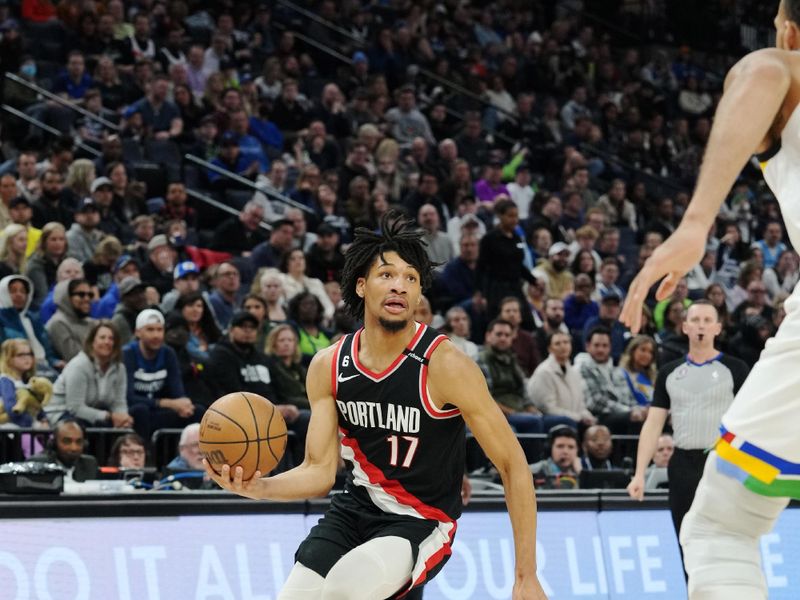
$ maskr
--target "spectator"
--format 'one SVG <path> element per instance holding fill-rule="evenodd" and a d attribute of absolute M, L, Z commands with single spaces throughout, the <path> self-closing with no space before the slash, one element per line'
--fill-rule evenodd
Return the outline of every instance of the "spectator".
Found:
<path fill-rule="evenodd" d="M 66 230 L 61 223 L 51 222 L 44 226 L 36 249 L 27 264 L 25 274 L 31 281 L 33 286 L 33 304 L 39 307 L 52 287 L 56 282 L 56 274 L 58 266 L 67 254 Z"/>
<path fill-rule="evenodd" d="M 83 278 L 83 271 L 82 266 L 75 258 L 67 257 L 60 263 L 56 272 L 56 283 L 75 278 Z M 53 298 L 54 286 L 48 293 L 41 305 L 39 313 L 42 322 L 45 323 L 50 319 L 57 309 Z"/>
<path fill-rule="evenodd" d="M 113 186 L 111 180 L 106 177 L 98 177 L 92 183 L 90 188 L 91 192 L 91 197 L 97 207 L 100 217 L 98 228 L 103 232 L 126 242 L 131 241 L 133 237 L 132 232 L 128 225 L 122 222 L 112 207 L 113 197 Z"/>
<path fill-rule="evenodd" d="M 512 350 L 526 378 L 530 377 L 542 360 L 538 347 L 531 333 L 520 328 L 523 320 L 522 311 L 524 304 L 516 297 L 510 296 L 500 301 L 499 318 L 512 324 L 513 332 Z"/>
<path fill-rule="evenodd" d="M 529 466 L 537 489 L 575 489 L 579 487 L 578 480 L 581 469 L 581 464 L 578 456 L 579 440 L 577 430 L 567 425 L 555 427 L 549 432 L 546 446 L 548 453 L 548 457 Z"/>
<path fill-rule="evenodd" d="M 210 293 L 208 299 L 214 316 L 219 327 L 223 331 L 227 329 L 236 306 L 241 283 L 240 271 L 232 262 L 223 262 L 218 265 L 212 276 L 214 291 Z"/>
<path fill-rule="evenodd" d="M 615 295 L 624 300 L 625 294 L 621 287 L 617 283 L 620 273 L 619 262 L 612 256 L 602 260 L 599 271 L 599 275 L 595 291 L 591 298 L 599 303 L 605 296 L 611 295 Z"/>
<path fill-rule="evenodd" d="M 92 77 L 86 72 L 84 54 L 76 49 L 68 53 L 66 67 L 57 77 L 53 85 L 52 91 L 64 98 L 70 100 L 81 100 L 92 85 Z"/>
<path fill-rule="evenodd" d="M 581 462 L 582 470 L 606 470 L 615 468 L 610 459 L 613 448 L 611 433 L 607 427 L 603 425 L 593 425 L 584 432 L 583 445 L 582 443 L 583 455 Z"/>
<path fill-rule="evenodd" d="M 318 279 L 324 283 L 332 281 L 340 281 L 342 269 L 344 265 L 344 256 L 339 244 L 340 240 L 339 232 L 333 227 L 326 223 L 322 223 L 317 229 L 317 240 L 311 247 L 306 255 L 307 265 L 307 272 L 309 277 Z"/>
<path fill-rule="evenodd" d="M 688 308 L 692 302 L 688 296 L 689 290 L 686 278 L 682 277 L 678 282 L 670 298 L 667 298 L 657 303 L 653 311 L 653 316 L 656 326 L 659 330 L 665 327 L 665 313 L 667 308 L 673 300 L 681 302 L 684 308 Z"/>
<path fill-rule="evenodd" d="M 154 286 L 160 295 L 166 295 L 173 287 L 173 272 L 176 261 L 176 253 L 165 234 L 159 234 L 152 237 L 147 245 L 147 252 L 148 258 L 143 265 L 141 271 L 142 280 L 149 285 Z"/>
<path fill-rule="evenodd" d="M 305 418 L 309 417 L 310 406 L 305 384 L 307 370 L 302 364 L 296 331 L 289 324 L 281 324 L 274 327 L 268 335 L 265 346 L 265 354 L 272 359 L 269 369 L 273 377 L 273 383 L 276 394 L 274 400 L 276 404 L 286 404 L 294 406 L 300 410 L 306 412 Z"/>
<path fill-rule="evenodd" d="M 267 173 L 270 169 L 270 162 L 266 155 L 261 141 L 249 133 L 251 124 L 250 118 L 244 109 L 239 109 L 230 112 L 229 117 L 229 131 L 233 132 L 237 137 L 240 153 L 249 164 L 253 162 L 258 163 L 260 173 Z M 281 143 L 278 148 L 280 151 L 282 144 L 282 137 L 277 140 Z"/>
<path fill-rule="evenodd" d="M 790 295 L 794 289 L 800 277 L 800 261 L 796 252 L 788 250 L 782 253 L 775 266 L 770 268 L 766 268 L 762 278 L 769 296 L 773 301 L 782 295 Z"/>
<path fill-rule="evenodd" d="M 531 184 L 531 170 L 529 164 L 524 162 L 517 167 L 513 182 L 507 184 L 506 189 L 511 199 L 518 208 L 518 213 L 520 221 L 526 221 L 529 217 L 529 210 L 536 191 Z"/>
<path fill-rule="evenodd" d="M 136 328 L 137 315 L 147 307 L 146 285 L 135 277 L 126 277 L 119 284 L 120 301 L 115 309 L 111 320 L 120 338 L 120 343 L 125 345 L 132 339 Z"/>
<path fill-rule="evenodd" d="M 638 225 L 636 209 L 632 202 L 626 198 L 626 189 L 625 182 L 620 179 L 614 179 L 608 192 L 599 198 L 597 206 L 605 211 L 608 219 L 608 223 L 613 227 L 627 227 L 632 231 L 637 231 Z"/>
<path fill-rule="evenodd" d="M 37 169 L 37 152 L 30 150 L 22 150 L 17 158 L 17 179 L 15 183 L 17 188 L 17 194 L 25 196 L 33 203 L 36 199 L 34 192 L 37 181 L 41 184 L 41 192 L 44 193 L 44 186 Z M 8 197 L 4 196 L 3 200 L 7 203 L 14 196 Z M 42 175 L 47 172 L 43 171 Z"/>
<path fill-rule="evenodd" d="M 213 249 L 237 255 L 248 256 L 256 246 L 267 241 L 267 235 L 262 226 L 264 211 L 261 205 L 251 200 L 243 208 L 238 215 L 222 222 L 215 230 L 211 245 Z"/>
<path fill-rule="evenodd" d="M 655 358 L 656 354 L 656 341 L 648 335 L 636 335 L 628 344 L 619 362 L 621 368 L 631 391 L 638 405 L 643 406 L 649 406 L 653 398 L 653 392 L 656 379 L 657 370 Z"/>
<path fill-rule="evenodd" d="M 609 330 L 598 326 L 587 336 L 587 348 L 588 354 L 580 366 L 580 373 L 586 385 L 585 394 L 587 407 L 600 423 L 609 427 L 612 432 L 625 434 L 636 430 L 645 419 L 648 409 L 638 405 L 631 392 L 621 369 L 614 366 L 611 360 L 611 338 Z"/>
<path fill-rule="evenodd" d="M 85 426 L 128 428 L 133 425 L 133 420 L 129 414 L 126 396 L 127 380 L 126 369 L 121 360 L 121 344 L 115 328 L 109 321 L 98 321 L 91 326 L 81 351 L 69 363 L 56 381 L 53 390 L 53 398 L 47 409 L 48 416 L 52 423 L 67 417 L 77 419 Z"/>
<path fill-rule="evenodd" d="M 11 275 L 0 279 L 0 339 L 27 339 L 34 353 L 39 374 L 46 377 L 55 377 L 55 369 L 60 369 L 64 363 L 55 354 L 46 331 L 39 315 L 29 310 L 32 299 L 32 285 L 29 279 L 20 275 Z"/>
<path fill-rule="evenodd" d="M 537 408 L 546 416 L 561 417 L 568 424 L 576 428 L 578 424 L 585 425 L 593 425 L 597 420 L 587 409 L 584 398 L 584 384 L 578 370 L 574 368 L 570 361 L 572 350 L 571 336 L 561 331 L 556 331 L 549 336 L 548 347 L 549 355 L 537 368 L 527 384 L 528 396 Z"/>
<path fill-rule="evenodd" d="M 445 329 L 451 342 L 469 357 L 477 362 L 479 355 L 479 349 L 477 345 L 470 340 L 471 335 L 470 328 L 470 320 L 466 311 L 457 305 L 448 310 L 445 316 Z"/>
<path fill-rule="evenodd" d="M 203 294 L 199 291 L 193 291 L 180 296 L 175 305 L 175 309 L 186 321 L 189 332 L 189 337 L 186 346 L 190 356 L 195 360 L 203 364 L 207 363 L 209 359 L 209 353 L 214 344 L 220 339 L 221 333 L 208 306 L 205 301 Z"/>
<path fill-rule="evenodd" d="M 47 323 L 45 328 L 49 336 L 57 356 L 68 362 L 84 348 L 85 342 L 96 321 L 90 317 L 91 307 L 91 301 L 94 296 L 88 281 L 84 279 L 74 279 L 67 281 L 63 281 L 56 285 L 54 292 L 54 299 L 58 310 Z M 118 336 L 115 330 L 114 335 Z"/>
<path fill-rule="evenodd" d="M 564 300 L 564 310 L 565 316 L 564 320 L 573 335 L 580 335 L 583 331 L 585 326 L 588 321 L 598 316 L 599 312 L 599 308 L 598 303 L 591 299 L 594 287 L 592 279 L 586 273 L 581 273 L 575 277 L 574 286 L 574 292 L 566 296 Z"/>
<path fill-rule="evenodd" d="M 747 287 L 747 299 L 738 305 L 732 314 L 732 320 L 734 324 L 738 324 L 742 322 L 745 316 L 759 315 L 768 321 L 772 321 L 774 310 L 768 303 L 767 288 L 761 279 L 755 279 L 750 281 Z"/>
<path fill-rule="evenodd" d="M 149 91 L 145 97 L 131 105 L 126 112 L 126 116 L 129 120 L 133 114 L 141 114 L 142 123 L 153 138 L 159 140 L 166 140 L 180 136 L 183 131 L 183 122 L 180 116 L 180 111 L 174 103 L 168 100 L 169 86 L 169 78 L 164 75 L 156 75 L 151 83 Z"/>
<path fill-rule="evenodd" d="M 755 365 L 768 340 L 773 334 L 773 327 L 771 322 L 759 315 L 745 315 L 736 332 L 730 339 L 729 346 L 730 353 L 745 362 L 750 369 Z"/>
<path fill-rule="evenodd" d="M 391 128 L 392 137 L 403 147 L 408 147 L 415 138 L 420 137 L 424 139 L 427 144 L 432 145 L 436 144 L 427 119 L 416 107 L 416 95 L 413 87 L 408 85 L 401 87 L 396 96 L 397 106 L 387 111 L 385 117 Z"/>
<path fill-rule="evenodd" d="M 464 233 L 461 238 L 459 248 L 459 255 L 448 262 L 437 277 L 436 282 L 436 287 L 443 305 L 459 304 L 472 298 L 476 291 L 476 270 L 479 253 L 479 240 L 474 234 Z"/>
<path fill-rule="evenodd" d="M 112 281 L 111 272 L 117 260 L 121 257 L 123 249 L 122 245 L 118 239 L 112 235 L 106 235 L 98 244 L 94 254 L 91 259 L 83 264 L 83 268 L 85 277 L 92 287 L 94 292 L 99 295 L 105 292 L 110 286 Z"/>
<path fill-rule="evenodd" d="M 111 319 L 120 300 L 119 285 L 126 277 L 140 278 L 139 266 L 135 259 L 129 254 L 123 254 L 115 262 L 111 270 L 111 282 L 106 291 L 97 303 L 93 305 L 92 309 L 91 316 L 95 318 L 102 318 Z"/>
<path fill-rule="evenodd" d="M 564 299 L 567 295 L 573 291 L 574 283 L 574 275 L 568 270 L 569 252 L 569 247 L 563 242 L 556 242 L 548 250 L 548 259 L 541 259 L 538 263 L 536 268 L 533 272 L 533 276 L 545 282 L 548 296 Z"/>
<path fill-rule="evenodd" d="M 510 197 L 510 193 L 505 184 L 502 183 L 502 173 L 503 163 L 498 160 L 491 160 L 486 168 L 484 178 L 479 180 L 475 184 L 475 196 L 486 206 L 491 207 L 495 201 L 499 196 Z M 518 214 L 520 219 L 526 218 L 521 216 L 521 212 L 518 208 Z M 518 206 L 515 200 L 514 205 Z"/>
<path fill-rule="evenodd" d="M 127 395 L 129 411 L 134 420 L 134 430 L 147 440 L 154 430 L 170 427 L 181 427 L 200 420 L 204 409 L 185 396 L 179 365 L 174 351 L 164 344 L 164 317 L 158 310 L 147 309 L 140 312 L 136 318 L 135 330 L 136 338 L 124 347 L 123 354 L 127 378 Z"/>
<path fill-rule="evenodd" d="M 20 274 L 25 271 L 27 264 L 26 252 L 28 241 L 28 235 L 25 226 L 13 223 L 4 228 L 0 237 L 0 276 L 6 276 L 14 274 Z"/>
<path fill-rule="evenodd" d="M 439 215 L 435 207 L 431 204 L 424 204 L 419 209 L 417 216 L 417 221 L 423 232 L 423 239 L 426 245 L 426 251 L 431 261 L 440 267 L 446 264 L 453 256 L 453 251 L 451 243 L 447 235 L 440 229 L 440 220 Z"/>
<path fill-rule="evenodd" d="M 203 455 L 200 449 L 199 439 L 200 437 L 200 423 L 192 423 L 185 426 L 181 432 L 178 446 L 179 454 L 165 467 L 169 472 L 204 471 L 203 462 Z"/>
<path fill-rule="evenodd" d="M 783 236 L 783 230 L 781 222 L 773 221 L 768 223 L 764 229 L 764 238 L 756 243 L 761 250 L 764 259 L 763 263 L 764 269 L 774 268 L 779 261 L 781 254 L 787 250 L 786 244 L 781 241 Z"/>
<path fill-rule="evenodd" d="M 143 438 L 137 434 L 133 433 L 129 433 L 116 438 L 110 450 L 109 466 L 116 467 L 123 469 L 137 470 L 144 469 L 147 463 L 147 447 Z"/>
<path fill-rule="evenodd" d="M 314 295 L 319 301 L 323 308 L 323 315 L 326 320 L 332 319 L 335 308 L 327 294 L 320 280 L 311 278 L 305 275 L 306 263 L 302 250 L 296 249 L 284 255 L 281 270 L 283 272 L 282 281 L 286 301 L 290 302 L 298 294 L 302 292 L 308 292 Z"/>
<path fill-rule="evenodd" d="M 288 322 L 288 316 L 286 310 L 285 295 L 283 289 L 283 278 L 281 273 L 276 269 L 265 269 L 258 279 L 258 295 L 266 302 L 266 311 L 265 320 L 268 329 L 276 324 Z"/>
<path fill-rule="evenodd" d="M 292 248 L 293 241 L 294 227 L 293 223 L 287 219 L 279 219 L 271 223 L 272 229 L 269 240 L 261 243 L 254 248 L 250 257 L 253 266 L 257 269 L 265 267 L 277 267 L 281 264 L 283 256 Z"/>
<path fill-rule="evenodd" d="M 289 316 L 297 330 L 300 341 L 299 345 L 304 364 L 309 364 L 313 356 L 319 351 L 331 345 L 329 334 L 322 327 L 324 312 L 323 305 L 317 296 L 307 291 L 302 291 L 293 297 L 289 303 L 288 310 Z"/>
<path fill-rule="evenodd" d="M 621 298 L 610 293 L 606 297 L 602 298 L 600 302 L 597 316 L 588 319 L 584 326 L 583 331 L 579 334 L 584 345 L 588 342 L 588 335 L 596 326 L 602 326 L 610 330 L 611 334 L 611 355 L 614 362 L 618 363 L 621 357 L 629 339 L 630 333 L 627 329 L 619 320 L 621 309 Z"/>
<path fill-rule="evenodd" d="M 77 259 L 82 263 L 91 259 L 95 252 L 96 248 L 104 234 L 98 227 L 100 220 L 100 213 L 94 199 L 86 197 L 79 204 L 74 217 L 75 221 L 66 234 L 69 251 L 69 255 Z"/>
<path fill-rule="evenodd" d="M 79 482 L 96 479 L 98 474 L 98 467 L 95 457 L 84 453 L 86 446 L 86 439 L 84 427 L 76 419 L 66 418 L 54 426 L 52 437 L 44 451 L 31 457 L 30 460 L 36 462 L 54 463 L 64 468 L 68 479 Z"/>
<path fill-rule="evenodd" d="M 570 335 L 569 329 L 564 322 L 564 308 L 563 301 L 559 298 L 552 298 L 548 297 L 544 304 L 544 318 L 541 327 L 536 330 L 535 335 L 539 350 L 540 356 L 546 356 L 549 350 L 549 336 L 557 332 L 564 333 Z"/>
<path fill-rule="evenodd" d="M 161 311 L 166 314 L 172 311 L 179 297 L 190 292 L 195 292 L 200 290 L 200 271 L 195 263 L 191 261 L 184 261 L 175 266 L 173 273 L 173 286 L 171 290 L 162 296 L 160 307 Z"/>
<path fill-rule="evenodd" d="M 205 407 L 210 406 L 216 398 L 203 377 L 203 373 L 205 369 L 205 361 L 193 357 L 187 348 L 190 337 L 189 326 L 185 318 L 178 311 L 172 311 L 165 320 L 164 342 L 175 351 L 179 366 L 181 378 L 186 396 L 192 399 L 193 403 Z"/>
<path fill-rule="evenodd" d="M 46 413 L 42 410 L 38 415 L 31 415 L 27 410 L 17 415 L 13 410 L 18 401 L 17 390 L 26 389 L 26 385 L 36 374 L 34 354 L 28 341 L 23 339 L 10 339 L 4 341 L 0 347 L 0 398 L 7 421 L 2 427 L 49 427 Z"/>

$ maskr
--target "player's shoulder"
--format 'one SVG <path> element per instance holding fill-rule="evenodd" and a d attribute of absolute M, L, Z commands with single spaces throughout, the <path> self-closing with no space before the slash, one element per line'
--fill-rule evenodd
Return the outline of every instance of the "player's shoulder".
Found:
<path fill-rule="evenodd" d="M 775 48 L 763 48 L 750 53 L 741 58 L 731 69 L 729 75 L 735 75 L 745 71 L 760 70 L 776 72 L 783 72 L 791 75 L 792 66 L 797 64 L 797 53 Z"/>
<path fill-rule="evenodd" d="M 464 372 L 464 370 L 472 368 L 477 368 L 475 361 L 468 356 L 447 338 L 445 337 L 436 347 L 434 351 L 429 358 L 429 366 L 432 377 L 439 373 L 450 375 Z"/>
<path fill-rule="evenodd" d="M 333 365 L 341 340 L 338 340 L 326 348 L 322 349 L 315 353 L 308 368 L 307 377 L 308 385 L 317 385 L 331 387 L 331 376 Z"/>

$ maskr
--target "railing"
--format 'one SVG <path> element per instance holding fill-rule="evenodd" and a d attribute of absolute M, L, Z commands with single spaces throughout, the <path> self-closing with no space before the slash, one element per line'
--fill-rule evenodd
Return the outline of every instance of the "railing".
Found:
<path fill-rule="evenodd" d="M 64 133 L 13 107 L 3 103 L 0 107 L 1 109 L 31 124 L 48 133 L 57 137 L 63 137 Z M 100 157 L 102 152 L 80 141 L 76 141 L 75 143 L 77 147 L 96 157 Z"/>
<path fill-rule="evenodd" d="M 8 72 L 5 75 L 7 79 L 28 88 L 57 103 L 103 125 L 103 126 L 116 132 L 121 131 L 121 128 L 116 124 L 90 112 L 74 103 L 12 73 Z"/>
<path fill-rule="evenodd" d="M 277 201 L 288 205 L 310 214 L 314 214 L 313 210 L 298 202 L 263 185 L 259 185 L 248 179 L 196 156 L 188 153 L 183 156 L 187 161 L 212 171 L 220 175 L 251 189 L 255 192 L 260 192 Z"/>
<path fill-rule="evenodd" d="M 37 444 L 44 446 L 52 434 L 52 429 L 25 428 L 9 429 L 2 428 L 0 432 L 0 463 L 22 460 L 36 452 Z M 133 429 L 121 429 L 106 427 L 91 427 L 86 429 L 86 443 L 91 452 L 98 460 L 100 464 L 104 464 L 109 457 L 110 449 L 113 444 L 112 440 L 122 435 L 134 433 Z"/>
<path fill-rule="evenodd" d="M 187 187 L 186 193 L 191 197 L 230 214 L 234 216 L 238 216 L 242 213 L 240 211 L 214 199 L 202 193 Z M 272 231 L 272 226 L 262 220 L 259 224 L 260 227 L 268 231 Z"/>

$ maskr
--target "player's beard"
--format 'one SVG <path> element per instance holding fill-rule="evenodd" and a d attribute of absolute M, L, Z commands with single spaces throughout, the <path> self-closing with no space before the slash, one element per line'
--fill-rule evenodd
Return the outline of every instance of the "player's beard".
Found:
<path fill-rule="evenodd" d="M 393 320 L 387 319 L 383 317 L 379 317 L 379 323 L 384 330 L 389 333 L 397 333 L 401 331 L 406 328 L 408 324 L 408 320 Z"/>

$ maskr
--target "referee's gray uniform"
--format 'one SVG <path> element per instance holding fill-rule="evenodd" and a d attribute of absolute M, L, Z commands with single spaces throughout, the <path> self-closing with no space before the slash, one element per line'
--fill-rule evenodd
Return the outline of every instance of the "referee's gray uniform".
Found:
<path fill-rule="evenodd" d="M 668 467 L 669 491 L 669 503 L 676 534 L 679 534 L 683 518 L 691 506 L 697 486 L 702 476 L 707 450 L 713 446 L 719 436 L 719 427 L 722 417 L 733 401 L 734 397 L 746 379 L 749 369 L 745 362 L 721 353 L 712 359 L 703 363 L 692 362 L 688 356 L 668 363 L 659 371 L 655 385 L 652 406 L 669 410 L 671 414 L 675 450 Z"/>

